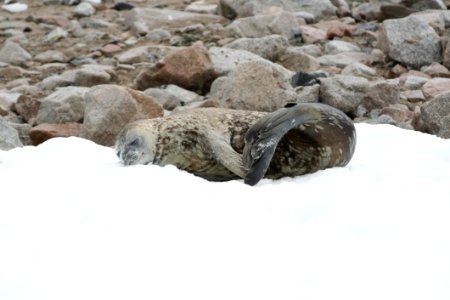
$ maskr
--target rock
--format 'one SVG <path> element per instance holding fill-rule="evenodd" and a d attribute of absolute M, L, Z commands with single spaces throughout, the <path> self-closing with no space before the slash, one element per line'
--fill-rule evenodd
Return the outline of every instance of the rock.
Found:
<path fill-rule="evenodd" d="M 0 91 L 0 116 L 6 116 L 14 105 L 17 102 L 21 95 L 20 93 L 16 93 L 4 92 Z"/>
<path fill-rule="evenodd" d="M 410 16 L 402 19 L 385 20 L 382 24 L 379 36 L 379 47 L 392 59 L 413 68 L 420 69 L 423 65 L 428 65 L 434 62 L 442 62 L 441 46 L 440 39 L 432 27 L 422 20 L 414 16 Z"/>
<path fill-rule="evenodd" d="M 172 36 L 170 32 L 170 31 L 162 29 L 155 29 L 150 31 L 149 31 L 146 36 L 146 40 L 147 40 L 153 43 L 160 43 L 164 41 L 169 41 Z"/>
<path fill-rule="evenodd" d="M 210 4 L 206 3 L 203 1 L 195 1 L 187 6 L 185 10 L 188 12 L 198 13 L 209 14 L 215 14 L 218 8 L 218 5 L 216 4 Z"/>
<path fill-rule="evenodd" d="M 319 71 L 317 72 L 309 72 L 311 73 L 303 72 L 298 72 L 293 75 L 290 81 L 292 87 L 306 86 L 310 86 L 318 84 L 320 85 L 320 78 L 324 78 L 328 77 L 328 74 L 324 72 Z"/>
<path fill-rule="evenodd" d="M 35 123 L 37 114 L 39 110 L 40 105 L 40 101 L 37 100 L 31 97 L 26 95 L 23 95 L 19 97 L 17 101 L 14 105 L 13 110 L 19 114 L 24 120 L 30 124 L 34 124 Z"/>
<path fill-rule="evenodd" d="M 448 9 L 442 0 L 403 0 L 402 3 L 407 6 L 413 9 L 419 10 L 434 9 L 444 9 L 442 10 Z"/>
<path fill-rule="evenodd" d="M 369 88 L 369 83 L 365 78 L 346 76 L 339 75 L 334 77 L 326 78 L 321 79 L 321 85 L 320 94 L 322 102 L 339 109 L 346 113 L 351 113 L 355 111 L 357 107 L 361 104 Z"/>
<path fill-rule="evenodd" d="M 0 62 L 4 62 L 9 64 L 21 66 L 23 65 L 33 57 L 25 50 L 19 45 L 13 42 L 8 42 L 4 44 L 4 45 L 0 50 Z"/>
<path fill-rule="evenodd" d="M 51 63 L 60 62 L 62 63 L 66 61 L 67 60 L 63 52 L 55 50 L 50 50 L 40 53 L 34 57 L 34 60 L 43 63 Z"/>
<path fill-rule="evenodd" d="M 298 50 L 303 52 L 316 58 L 322 56 L 322 51 L 320 47 L 316 45 L 303 45 L 305 46 L 301 46 L 295 47 L 299 49 Z"/>
<path fill-rule="evenodd" d="M 338 40 L 332 40 L 334 41 L 330 41 L 325 44 L 325 54 L 336 54 L 344 52 L 359 52 L 361 51 L 360 47 L 352 43 L 344 41 Z"/>
<path fill-rule="evenodd" d="M 298 103 L 319 102 L 320 98 L 320 86 L 319 84 L 315 84 L 310 86 L 305 86 L 297 88 L 296 87 L 297 99 L 297 103 Z"/>
<path fill-rule="evenodd" d="M 399 84 L 393 81 L 385 80 L 370 82 L 370 84 L 367 93 L 363 99 L 363 104 L 366 109 L 369 110 L 386 107 L 391 104 L 397 104 L 400 99 L 400 89 Z"/>
<path fill-rule="evenodd" d="M 95 14 L 96 10 L 93 6 L 93 5 L 87 2 L 81 2 L 80 5 L 79 3 L 75 9 L 74 14 L 77 17 L 89 17 Z"/>
<path fill-rule="evenodd" d="M 431 64 L 432 65 L 422 67 L 420 71 L 432 77 L 450 77 L 450 71 L 444 66 L 436 62 L 435 62 Z"/>
<path fill-rule="evenodd" d="M 104 55 L 108 57 L 112 57 L 113 56 L 122 50 L 122 47 L 118 45 L 114 44 L 107 44 L 99 49 L 100 52 Z"/>
<path fill-rule="evenodd" d="M 17 147 L 21 147 L 23 146 L 19 138 L 18 133 L 9 123 L 7 120 L 0 116 L 0 150 L 9 150 Z"/>
<path fill-rule="evenodd" d="M 450 93 L 446 92 L 448 93 L 443 93 L 430 100 L 421 106 L 421 117 L 427 130 L 431 133 L 446 138 L 450 138 L 448 134 L 450 131 Z"/>
<path fill-rule="evenodd" d="M 17 132 L 22 145 L 31 145 L 30 134 L 31 125 L 27 124 L 11 123 L 10 124 Z"/>
<path fill-rule="evenodd" d="M 156 64 L 140 73 L 135 80 L 135 84 L 138 89 L 143 90 L 152 87 L 157 87 L 164 84 L 174 84 L 187 89 L 197 91 L 204 91 L 208 90 L 211 83 L 215 78 L 213 66 L 207 48 L 194 46 L 174 50 L 168 53 L 161 62 Z"/>
<path fill-rule="evenodd" d="M 422 87 L 422 91 L 427 100 L 429 100 L 437 97 L 441 94 L 446 94 L 450 92 L 450 79 L 444 78 L 434 78 L 432 79 L 427 81 Z"/>
<path fill-rule="evenodd" d="M 402 99 L 408 101 L 412 103 L 423 102 L 426 100 L 424 95 L 423 94 L 422 90 L 418 89 L 419 90 L 412 90 L 402 91 L 400 94 L 400 99 Z"/>
<path fill-rule="evenodd" d="M 357 76 L 361 77 L 370 78 L 376 76 L 376 70 L 367 66 L 367 65 L 359 63 L 353 63 L 348 65 L 343 69 L 341 73 L 342 75 L 351 76 Z"/>
<path fill-rule="evenodd" d="M 48 123 L 53 124 L 73 122 L 81 122 L 84 116 L 85 102 L 84 97 L 89 88 L 83 87 L 63 87 L 65 88 L 60 88 L 45 98 L 41 100 L 41 104 L 37 115 L 36 122 L 37 124 Z"/>
<path fill-rule="evenodd" d="M 120 130 L 128 123 L 138 119 L 159 117 L 163 116 L 163 107 L 151 97 L 146 95 L 142 92 L 115 85 L 98 85 L 90 89 L 85 96 L 86 105 L 83 123 L 81 127 L 80 136 L 91 140 L 99 144 L 107 146 L 112 146 L 115 142 L 116 137 Z"/>
<path fill-rule="evenodd" d="M 403 89 L 410 90 L 415 90 L 423 88 L 421 87 L 430 79 L 419 76 L 409 75 L 408 76 L 404 76 L 400 78 L 400 85 Z"/>
<path fill-rule="evenodd" d="M 169 85 L 164 88 L 150 88 L 144 91 L 145 94 L 152 97 L 159 103 L 163 106 L 163 108 L 170 111 L 174 109 L 179 106 L 185 106 L 190 103 L 195 102 L 202 101 L 204 98 L 195 93 L 181 88 L 175 85 Z"/>
<path fill-rule="evenodd" d="M 442 11 L 432 10 L 428 10 L 424 11 L 420 11 L 412 15 L 420 19 L 425 22 L 434 29 L 436 33 L 440 36 L 444 33 L 445 29 L 445 19 L 444 15 Z"/>
<path fill-rule="evenodd" d="M 288 80 L 283 79 L 283 75 L 278 72 L 272 65 L 260 62 L 246 63 L 240 65 L 226 77 L 221 77 L 214 81 L 211 87 L 210 98 L 220 100 L 224 106 L 235 109 L 266 111 L 273 111 L 281 107 L 290 102 L 295 102 L 297 99 L 296 95 Z"/>
<path fill-rule="evenodd" d="M 57 27 L 50 32 L 44 37 L 44 42 L 47 43 L 52 44 L 62 39 L 64 39 L 68 37 L 68 32 L 59 27 Z"/>
<path fill-rule="evenodd" d="M 299 47 L 288 47 L 284 53 L 280 56 L 279 61 L 283 66 L 290 70 L 297 72 L 310 72 L 315 71 L 319 69 L 320 65 L 316 58 L 312 56 L 307 54 Z"/>
<path fill-rule="evenodd" d="M 339 54 L 329 55 L 323 55 L 317 59 L 320 64 L 326 66 L 335 66 L 340 68 L 344 68 L 349 65 L 355 63 L 367 64 L 370 63 L 370 56 L 364 53 L 360 52 L 344 52 Z"/>
<path fill-rule="evenodd" d="M 132 30 L 139 31 L 136 27 L 140 26 L 144 26 L 148 31 L 154 29 L 165 27 L 166 28 L 179 28 L 194 24 L 220 23 L 224 23 L 227 21 L 222 17 L 217 15 L 186 12 L 172 10 L 148 8 L 135 8 L 125 13 L 125 25 Z"/>
<path fill-rule="evenodd" d="M 362 3 L 352 8 L 351 14 L 352 16 L 355 20 L 361 21 L 372 21 L 378 18 L 379 10 L 378 8 L 375 4 L 369 3 Z"/>
<path fill-rule="evenodd" d="M 383 21 L 387 19 L 394 19 L 407 17 L 415 11 L 403 5 L 398 4 L 384 3 L 385 4 L 381 4 L 379 13 L 378 20 Z"/>
<path fill-rule="evenodd" d="M 32 128 L 29 133 L 31 144 L 36 146 L 52 138 L 60 137 L 64 137 L 79 136 L 80 132 L 81 124 L 77 123 L 53 124 L 44 123 Z"/>
<path fill-rule="evenodd" d="M 9 80 L 22 77 L 23 75 L 22 69 L 18 67 L 10 66 L 9 65 L 6 67 L 1 67 L 0 70 L 0 78 L 3 78 Z"/>
<path fill-rule="evenodd" d="M 286 50 L 289 44 L 288 40 L 284 37 L 280 35 L 271 35 L 261 38 L 241 38 L 236 40 L 231 43 L 226 45 L 225 48 L 238 49 L 245 50 L 251 52 L 264 58 L 272 61 L 276 61 Z"/>
<path fill-rule="evenodd" d="M 317 28 L 311 25 L 301 25 L 300 28 L 301 28 L 302 36 L 303 39 L 306 44 L 313 44 L 327 39 L 327 33 L 325 30 Z"/>
<path fill-rule="evenodd" d="M 241 64 L 249 62 L 261 62 L 267 64 L 271 64 L 273 68 L 274 68 L 286 78 L 286 79 L 291 78 L 294 73 L 279 65 L 271 62 L 259 56 L 247 51 L 243 50 L 236 50 L 228 48 L 213 47 L 209 49 L 209 53 L 213 66 L 214 71 L 218 76 L 222 76 L 226 75 L 237 68 Z"/>
<path fill-rule="evenodd" d="M 172 50 L 177 49 L 174 47 L 163 46 L 145 45 L 147 46 L 142 46 L 131 49 L 117 55 L 116 56 L 117 60 L 122 64 L 134 64 L 144 62 L 155 63 L 161 60 Z"/>
<path fill-rule="evenodd" d="M 233 31 L 238 35 L 242 37 L 254 38 L 258 38 L 273 34 L 282 35 L 289 39 L 293 38 L 301 33 L 297 19 L 293 14 L 287 13 L 283 13 L 279 15 L 261 15 L 250 17 L 240 18 L 231 23 L 227 28 Z"/>
<path fill-rule="evenodd" d="M 402 104 L 394 104 L 388 106 L 381 109 L 380 115 L 387 115 L 391 117 L 398 123 L 404 123 L 411 122 L 415 116 L 414 112 L 409 110 L 407 106 Z"/>
<path fill-rule="evenodd" d="M 313 15 L 316 20 L 318 20 L 326 16 L 334 16 L 336 13 L 336 7 L 328 0 L 315 0 L 313 4 L 310 0 L 251 0 L 247 1 L 237 0 L 220 0 L 219 6 L 221 14 L 230 19 L 233 19 L 237 17 L 245 17 L 255 15 L 262 12 L 271 6 L 281 7 L 284 11 L 297 12 L 307 12 Z"/>

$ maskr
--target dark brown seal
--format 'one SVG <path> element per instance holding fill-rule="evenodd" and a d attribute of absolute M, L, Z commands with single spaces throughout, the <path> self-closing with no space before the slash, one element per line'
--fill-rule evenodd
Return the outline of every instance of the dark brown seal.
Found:
<path fill-rule="evenodd" d="M 246 184 L 254 185 L 263 177 L 278 179 L 285 176 L 296 176 L 335 166 L 344 166 L 349 162 L 354 152 L 356 140 L 356 133 L 352 121 L 342 112 L 327 105 L 316 103 L 306 103 L 280 109 L 271 113 L 233 110 L 217 108 L 208 108 L 189 110 L 165 117 L 137 121 L 127 125 L 119 134 L 116 145 L 116 154 L 125 165 L 153 163 L 162 166 L 170 164 L 209 180 L 228 180 L 243 177 Z"/>

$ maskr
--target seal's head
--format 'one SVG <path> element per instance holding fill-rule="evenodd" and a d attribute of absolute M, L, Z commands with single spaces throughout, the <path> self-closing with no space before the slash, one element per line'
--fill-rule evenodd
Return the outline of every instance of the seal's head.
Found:
<path fill-rule="evenodd" d="M 124 165 L 146 164 L 154 162 L 154 145 L 152 135 L 143 129 L 140 122 L 135 122 L 128 125 L 119 133 L 115 147 L 117 155 Z"/>

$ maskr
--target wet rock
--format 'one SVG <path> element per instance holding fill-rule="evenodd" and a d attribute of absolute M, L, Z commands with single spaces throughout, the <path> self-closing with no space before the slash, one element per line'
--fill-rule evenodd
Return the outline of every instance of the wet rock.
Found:
<path fill-rule="evenodd" d="M 166 84 L 174 84 L 187 89 L 195 91 L 204 91 L 208 90 L 211 83 L 215 76 L 213 66 L 207 48 L 194 46 L 174 50 L 168 53 L 161 62 L 156 64 L 140 73 L 135 80 L 136 87 L 141 90 Z"/>
<path fill-rule="evenodd" d="M 366 79 L 358 77 L 344 76 L 343 75 L 321 79 L 321 85 L 320 94 L 322 102 L 339 109 L 346 113 L 352 113 L 362 102 L 369 88 L 369 83 Z"/>
<path fill-rule="evenodd" d="M 382 81 L 371 82 L 368 89 L 367 93 L 363 99 L 363 104 L 366 109 L 370 110 L 385 107 L 392 104 L 397 104 L 400 99 L 400 87 L 398 83 L 394 81 L 384 80 L 380 80 Z"/>
<path fill-rule="evenodd" d="M 80 5 L 79 3 L 75 9 L 74 14 L 77 17 L 89 17 L 95 14 L 96 10 L 93 5 L 87 2 L 81 2 Z"/>
<path fill-rule="evenodd" d="M 228 18 L 233 19 L 237 17 L 243 17 L 252 16 L 262 12 L 268 9 L 268 7 L 273 6 L 279 7 L 286 11 L 297 12 L 307 12 L 313 15 L 317 21 L 325 16 L 334 16 L 336 13 L 336 7 L 328 0 L 316 0 L 313 5 L 309 0 L 251 0 L 247 1 L 235 0 L 220 0 L 220 10 L 223 15 Z"/>
<path fill-rule="evenodd" d="M 32 128 L 31 128 L 29 133 L 31 144 L 36 146 L 52 138 L 60 137 L 64 137 L 79 136 L 80 132 L 81 124 L 77 123 L 53 124 L 44 123 Z"/>
<path fill-rule="evenodd" d="M 28 124 L 35 124 L 36 120 L 36 117 L 39 110 L 40 105 L 40 101 L 36 100 L 36 99 L 26 95 L 23 95 L 19 97 L 17 101 L 14 105 L 13 110 L 19 114 Z"/>
<path fill-rule="evenodd" d="M 392 20 L 385 20 L 382 24 L 379 37 L 379 46 L 390 58 L 408 66 L 419 70 L 422 66 L 431 64 L 433 62 L 438 62 L 442 61 L 441 46 L 440 39 L 432 27 L 422 20 L 414 16 L 410 16 L 405 18 Z"/>
<path fill-rule="evenodd" d="M 254 38 L 258 38 L 273 34 L 282 35 L 289 39 L 301 34 L 301 31 L 297 19 L 293 14 L 287 13 L 283 13 L 279 15 L 261 15 L 250 17 L 240 18 L 231 23 L 227 28 L 234 31 L 238 35 L 242 37 Z"/>
<path fill-rule="evenodd" d="M 348 65 L 342 70 L 341 74 L 343 75 L 352 76 L 356 76 L 368 78 L 371 78 L 377 75 L 375 69 L 371 68 L 364 64 L 358 63 L 353 63 Z"/>
<path fill-rule="evenodd" d="M 19 45 L 13 42 L 8 42 L 4 44 L 4 45 L 0 50 L 0 62 L 4 62 L 9 64 L 16 65 L 20 66 L 23 65 L 33 57 L 25 50 Z"/>
<path fill-rule="evenodd" d="M 315 71 L 319 69 L 320 65 L 316 58 L 310 55 L 305 53 L 300 47 L 288 47 L 284 53 L 280 56 L 279 61 L 283 66 L 290 70 L 297 72 L 310 72 Z"/>
<path fill-rule="evenodd" d="M 220 23 L 224 23 L 227 21 L 223 17 L 216 15 L 185 12 L 172 10 L 148 8 L 135 8 L 125 13 L 125 22 L 126 26 L 137 32 L 141 31 L 137 27 L 142 26 L 146 28 L 147 32 L 153 29 L 162 28 L 179 28 L 194 24 Z"/>
<path fill-rule="evenodd" d="M 344 52 L 357 52 L 361 51 L 360 47 L 352 43 L 344 41 L 338 40 L 332 40 L 334 41 L 330 41 L 325 44 L 325 54 L 336 54 Z"/>
<path fill-rule="evenodd" d="M 66 87 L 58 89 L 53 93 L 41 100 L 41 104 L 37 115 L 36 122 L 37 124 L 48 123 L 53 124 L 57 123 L 80 122 L 83 120 L 85 104 L 84 96 L 89 89 L 84 87 Z"/>
<path fill-rule="evenodd" d="M 439 95 L 421 106 L 421 117 L 429 133 L 435 134 L 444 138 L 450 138 L 450 93 L 447 92 Z"/>
<path fill-rule="evenodd" d="M 151 97 L 139 91 L 115 85 L 99 85 L 91 88 L 86 94 L 85 99 L 86 103 L 84 119 L 81 129 L 80 136 L 91 140 L 102 145 L 111 146 L 114 144 L 117 135 L 122 128 L 128 123 L 138 119 L 159 117 L 163 116 L 163 107 Z"/>
<path fill-rule="evenodd" d="M 227 48 L 213 47 L 209 49 L 209 54 L 213 65 L 214 71 L 219 76 L 227 75 L 230 72 L 236 69 L 240 65 L 244 63 L 251 62 L 261 62 L 267 64 L 271 64 L 273 68 L 283 75 L 284 78 L 290 78 L 294 73 L 279 65 L 271 62 L 259 56 L 247 51 L 243 50 L 238 50 Z"/>
<path fill-rule="evenodd" d="M 34 57 L 34 60 L 39 62 L 44 63 L 64 62 L 67 60 L 63 52 L 55 50 L 50 50 L 40 53 Z"/>
<path fill-rule="evenodd" d="M 226 77 L 222 77 L 213 82 L 211 87 L 210 98 L 220 100 L 224 106 L 235 109 L 266 111 L 273 111 L 281 107 L 290 102 L 295 102 L 297 99 L 296 95 L 288 80 L 284 79 L 282 74 L 281 74 L 269 64 L 261 63 L 245 63 L 240 65 Z"/>
<path fill-rule="evenodd" d="M 446 94 L 450 92 L 450 79 L 444 78 L 433 78 L 435 79 L 428 80 L 422 87 L 422 91 L 427 100 L 431 100 L 431 99 L 435 98 L 441 94 Z"/>
<path fill-rule="evenodd" d="M 21 147 L 23 146 L 19 138 L 18 133 L 9 123 L 7 120 L 0 116 L 0 150 L 9 150 L 17 147 Z"/>
<path fill-rule="evenodd" d="M 289 45 L 288 40 L 284 37 L 280 35 L 271 35 L 261 38 L 241 38 L 236 40 L 231 43 L 226 45 L 225 48 L 237 49 L 244 50 L 251 52 L 264 58 L 272 61 L 276 61 L 286 50 Z"/>

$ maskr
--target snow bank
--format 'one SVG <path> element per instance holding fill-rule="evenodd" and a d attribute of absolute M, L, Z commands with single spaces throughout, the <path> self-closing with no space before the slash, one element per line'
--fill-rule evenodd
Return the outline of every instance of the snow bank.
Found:
<path fill-rule="evenodd" d="M 355 156 L 347 167 L 325 170 L 310 175 L 273 181 L 264 179 L 255 187 L 248 187 L 241 181 L 211 183 L 172 167 L 144 166 L 122 167 L 112 150 L 78 138 L 53 139 L 37 147 L 25 147 L 0 154 L 0 299 L 66 299 L 286 299 L 450 299 L 450 142 L 433 136 L 399 129 L 391 126 L 357 124 L 358 140 Z"/>

